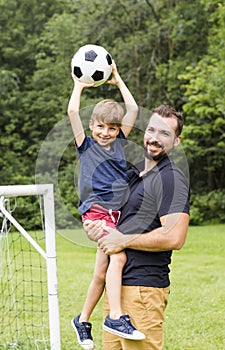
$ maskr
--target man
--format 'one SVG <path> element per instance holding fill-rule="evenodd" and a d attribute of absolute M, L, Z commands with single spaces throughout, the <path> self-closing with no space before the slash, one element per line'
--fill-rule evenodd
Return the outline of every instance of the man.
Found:
<path fill-rule="evenodd" d="M 131 168 L 129 174 L 130 197 L 122 210 L 122 214 L 117 226 L 117 230 L 108 228 L 100 222 L 86 222 L 84 226 L 90 239 L 96 240 L 104 252 L 109 255 L 125 250 L 127 255 L 127 261 L 123 271 L 122 285 L 122 304 L 123 312 L 129 314 L 134 325 L 147 336 L 145 340 L 137 341 L 122 339 L 104 331 L 103 350 L 163 350 L 163 331 L 164 313 L 168 299 L 170 282 L 169 277 L 169 265 L 171 261 L 172 250 L 180 250 L 185 242 L 189 220 L 189 186 L 183 173 L 176 167 L 171 158 L 173 148 L 180 144 L 183 121 L 181 114 L 175 111 L 172 107 L 161 105 L 153 111 L 144 135 L 145 159 Z M 99 239 L 102 229 L 107 230 L 110 234 Z M 108 314 L 107 298 L 105 298 L 105 315 Z"/>

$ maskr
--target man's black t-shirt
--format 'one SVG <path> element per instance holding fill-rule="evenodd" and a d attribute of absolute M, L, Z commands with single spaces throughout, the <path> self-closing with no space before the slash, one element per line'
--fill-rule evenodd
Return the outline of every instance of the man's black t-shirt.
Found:
<path fill-rule="evenodd" d="M 152 169 L 141 177 L 139 176 L 140 171 L 144 169 L 144 160 L 128 171 L 129 178 L 130 194 L 127 202 L 122 209 L 122 213 L 117 226 L 118 230 L 125 234 L 130 234 L 145 233 L 153 230 L 161 226 L 160 217 L 172 213 L 189 213 L 189 185 L 187 180 L 181 170 L 175 166 L 171 158 L 165 157 Z M 149 252 L 127 249 L 126 251 L 127 257 L 127 261 L 123 271 L 122 285 L 148 286 L 161 288 L 165 288 L 170 284 L 169 277 L 169 265 L 171 261 L 172 251 L 154 252 Z"/>

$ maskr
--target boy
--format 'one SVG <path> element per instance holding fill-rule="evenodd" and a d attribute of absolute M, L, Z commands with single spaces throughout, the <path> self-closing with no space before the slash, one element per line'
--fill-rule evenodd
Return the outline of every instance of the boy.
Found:
<path fill-rule="evenodd" d="M 126 200 L 128 192 L 126 163 L 123 148 L 126 143 L 126 138 L 132 129 L 138 113 L 138 107 L 133 97 L 120 76 L 113 61 L 112 68 L 112 79 L 107 82 L 118 87 L 123 97 L 126 109 L 126 115 L 121 105 L 113 100 L 104 100 L 95 105 L 89 125 L 93 137 L 86 136 L 83 127 L 79 113 L 81 94 L 84 88 L 91 87 L 95 84 L 85 84 L 80 82 L 72 75 L 74 82 L 74 88 L 68 106 L 68 113 L 75 139 L 76 146 L 80 160 L 80 197 L 79 210 L 82 215 L 82 221 L 99 219 L 104 220 L 110 227 L 115 227 L 120 214 L 120 209 Z M 144 334 L 138 331 L 132 324 L 128 315 L 123 315 L 121 307 L 121 286 L 122 270 L 126 261 L 126 252 L 111 255 L 109 262 L 107 257 L 98 246 L 93 279 L 89 287 L 85 303 L 80 314 L 72 319 L 71 323 L 75 331 L 80 345 L 85 349 L 94 349 L 94 344 L 91 332 L 92 324 L 88 322 L 91 314 L 102 294 L 106 283 L 106 289 L 110 307 L 110 313 L 106 318 L 103 328 L 110 332 L 129 339 L 141 340 L 145 338 Z"/>

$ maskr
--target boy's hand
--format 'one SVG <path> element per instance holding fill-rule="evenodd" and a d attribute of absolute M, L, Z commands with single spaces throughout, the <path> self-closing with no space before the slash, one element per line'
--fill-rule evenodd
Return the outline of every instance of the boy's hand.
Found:
<path fill-rule="evenodd" d="M 78 80 L 76 76 L 72 73 L 71 74 L 72 78 L 74 82 L 74 84 L 79 86 L 82 91 L 83 88 L 87 88 L 92 87 L 96 84 L 96 82 L 90 83 L 85 83 Z"/>
<path fill-rule="evenodd" d="M 106 81 L 106 84 L 109 84 L 118 86 L 122 79 L 119 74 L 114 60 L 112 62 L 112 78 L 110 80 Z"/>

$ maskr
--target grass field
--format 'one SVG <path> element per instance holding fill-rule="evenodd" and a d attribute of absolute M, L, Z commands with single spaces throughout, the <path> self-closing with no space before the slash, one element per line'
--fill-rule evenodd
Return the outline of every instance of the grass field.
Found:
<path fill-rule="evenodd" d="M 225 303 L 225 225 L 216 225 L 200 227 L 190 227 L 186 243 L 182 250 L 174 252 L 171 267 L 171 292 L 166 312 L 165 333 L 165 350 L 220 350 L 225 349 L 225 313 L 224 309 Z M 71 318 L 79 312 L 84 301 L 88 285 L 91 280 L 95 257 L 95 249 L 79 247 L 59 235 L 57 240 L 60 315 L 62 350 L 77 350 L 81 349 L 77 344 L 70 322 Z M 97 306 L 91 318 L 93 325 L 93 334 L 97 350 L 101 350 L 102 322 L 102 299 Z"/>

